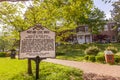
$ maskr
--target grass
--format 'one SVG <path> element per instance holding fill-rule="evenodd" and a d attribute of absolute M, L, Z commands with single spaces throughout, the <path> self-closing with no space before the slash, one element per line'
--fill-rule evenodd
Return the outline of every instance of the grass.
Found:
<path fill-rule="evenodd" d="M 57 54 L 58 54 L 57 59 L 65 59 L 65 60 L 75 60 L 75 61 L 82 61 L 84 57 L 84 52 L 83 52 L 83 49 L 79 47 L 81 47 L 81 45 L 61 45 L 61 46 L 59 46 L 56 48 Z M 84 45 L 83 46 L 84 46 Z M 85 47 L 84 47 L 85 48 Z M 59 55 L 60 54 L 60 55 Z"/>
<path fill-rule="evenodd" d="M 11 58 L 0 58 L 0 80 L 35 80 L 35 65 L 33 61 L 32 63 L 32 67 L 33 75 L 29 76 L 27 73 L 27 60 L 9 59 Z M 38 80 L 83 80 L 82 77 L 83 74 L 82 71 L 81 71 L 77 69 L 72 68 L 63 66 L 62 65 L 58 65 L 46 62 L 41 62 L 40 65 L 40 75 L 39 73 L 40 79 Z"/>

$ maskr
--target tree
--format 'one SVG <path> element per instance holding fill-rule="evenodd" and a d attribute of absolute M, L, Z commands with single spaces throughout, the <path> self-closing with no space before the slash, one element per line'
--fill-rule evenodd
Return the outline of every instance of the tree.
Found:
<path fill-rule="evenodd" d="M 89 17 L 86 22 L 88 24 L 90 31 L 94 34 L 99 34 L 99 33 L 103 28 L 106 22 L 105 20 L 105 16 L 104 12 L 98 9 L 99 8 L 94 8 L 89 15 Z"/>
<path fill-rule="evenodd" d="M 112 4 L 113 8 L 114 7 L 112 11 L 111 12 L 112 17 L 114 21 L 118 24 L 117 27 L 118 28 L 120 24 L 120 0 L 117 1 Z M 118 31 L 117 40 L 119 43 L 120 41 L 120 31 Z"/>
<path fill-rule="evenodd" d="M 70 33 L 70 32 L 68 33 L 67 31 L 75 29 L 79 24 L 85 24 L 85 22 L 84 22 L 87 18 L 89 13 L 90 13 L 92 6 L 93 5 L 92 0 L 87 0 L 83 2 L 82 0 L 44 0 L 44 1 L 40 3 L 36 1 L 34 5 L 33 3 L 33 6 L 29 7 L 25 14 L 25 19 L 29 22 L 27 23 L 33 24 L 40 23 L 44 26 L 45 26 L 50 29 L 56 32 L 57 37 L 56 40 L 57 42 L 61 41 L 65 41 L 65 37 L 68 37 Z M 61 22 L 60 26 L 59 24 L 58 26 L 57 22 Z"/>
<path fill-rule="evenodd" d="M 1 1 L 0 6 L 1 7 L 3 8 L 0 8 L 0 20 L 1 27 L 2 29 L 6 29 L 5 32 L 6 32 L 10 35 L 5 37 L 7 38 L 5 39 L 8 39 L 11 44 L 11 48 L 15 46 L 19 43 L 19 32 L 25 30 L 27 28 L 27 24 L 28 26 L 30 25 L 25 23 L 27 22 L 25 22 L 22 14 L 24 14 L 22 12 L 22 8 L 24 8 L 23 4 L 19 2 L 20 3 L 14 3 L 6 2 L 2 2 Z"/>
<path fill-rule="evenodd" d="M 104 1 L 105 3 L 109 3 L 113 1 L 111 0 L 101 0 Z"/>
<path fill-rule="evenodd" d="M 26 12 L 25 16 L 26 16 L 27 21 L 29 21 L 29 23 L 40 23 L 45 26 L 49 26 L 48 28 L 56 32 L 57 38 L 56 37 L 57 42 L 63 41 L 72 34 L 74 34 L 74 33 L 70 31 L 73 30 L 80 25 L 86 24 L 91 26 L 93 33 L 98 27 L 98 25 L 100 29 L 101 25 L 103 25 L 104 19 L 103 21 L 104 15 L 104 13 L 98 9 L 96 8 L 93 9 L 93 4 L 92 0 L 87 0 L 83 2 L 82 0 L 50 0 L 52 1 L 48 0 L 44 0 L 39 6 L 39 1 L 37 6 L 33 6 L 29 8 Z M 56 24 L 58 21 L 60 24 L 61 25 Z"/>
<path fill-rule="evenodd" d="M 9 36 L 8 32 L 2 32 L 0 38 L 0 51 L 4 52 L 4 51 L 8 50 L 9 46 L 10 48 L 11 41 L 9 41 L 7 37 Z"/>
<path fill-rule="evenodd" d="M 27 8 L 25 9 L 27 9 L 24 15 L 21 10 L 25 7 L 25 6 L 19 2 L 20 3 L 15 4 L 4 2 L 5 3 L 0 3 L 0 7 L 2 7 L 0 10 L 0 19 L 2 23 L 7 25 L 8 27 L 10 26 L 14 27 L 13 28 L 12 32 L 14 36 L 15 36 L 18 41 L 19 39 L 19 32 L 27 29 L 32 26 L 36 24 L 41 24 L 46 27 L 56 32 L 56 42 L 65 41 L 65 38 L 74 33 L 69 31 L 73 30 L 80 25 L 85 24 L 87 24 L 91 26 L 92 30 L 96 31 L 98 24 L 101 25 L 101 22 L 99 22 L 101 18 L 101 14 L 99 15 L 95 15 L 100 13 L 101 12 L 97 9 L 93 9 L 93 1 L 91 0 L 84 0 L 86 1 L 78 0 L 45 0 L 40 2 L 39 0 L 34 0 L 31 5 Z M 59 26 L 57 22 L 59 22 L 61 23 Z M 94 16 L 94 20 L 93 18 Z M 103 16 L 102 17 L 103 19 Z M 90 19 L 91 18 L 93 19 Z"/>
<path fill-rule="evenodd" d="M 8 41 L 4 40 L 4 36 L 1 36 L 0 39 L 0 51 L 4 52 L 6 48 L 7 44 L 8 46 Z"/>
<path fill-rule="evenodd" d="M 112 11 L 111 12 L 111 13 L 113 20 L 119 23 L 120 23 L 120 0 L 117 1 L 112 4 L 113 8 L 114 7 Z"/>

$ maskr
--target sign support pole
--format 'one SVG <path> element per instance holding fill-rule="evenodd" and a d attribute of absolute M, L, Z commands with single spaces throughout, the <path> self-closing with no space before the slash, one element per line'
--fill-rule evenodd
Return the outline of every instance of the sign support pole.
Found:
<path fill-rule="evenodd" d="M 28 58 L 28 74 L 31 75 L 32 73 L 31 60 L 34 60 L 36 64 L 36 80 L 40 79 L 39 78 L 39 64 L 43 59 L 47 59 L 45 58 L 41 58 L 38 56 L 35 58 Z"/>
<path fill-rule="evenodd" d="M 40 63 L 42 59 L 41 60 L 39 56 L 38 55 L 35 59 L 36 65 L 36 80 L 40 79 L 39 78 L 39 63 Z"/>
<path fill-rule="evenodd" d="M 28 74 L 31 75 L 32 75 L 32 71 L 31 60 L 32 59 L 28 58 Z"/>

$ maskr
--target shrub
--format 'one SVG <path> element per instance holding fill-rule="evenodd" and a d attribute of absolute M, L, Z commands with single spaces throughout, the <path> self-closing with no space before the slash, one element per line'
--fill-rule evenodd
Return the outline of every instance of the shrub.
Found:
<path fill-rule="evenodd" d="M 116 63 L 120 63 L 120 56 L 116 55 L 115 57 L 114 55 L 114 59 Z"/>
<path fill-rule="evenodd" d="M 96 62 L 100 62 L 104 63 L 105 61 L 105 57 L 103 56 L 97 56 L 95 57 L 96 61 Z"/>
<path fill-rule="evenodd" d="M 118 49 L 116 47 L 112 46 L 109 46 L 105 49 L 110 50 L 114 53 L 114 54 L 118 52 Z"/>
<path fill-rule="evenodd" d="M 65 53 L 61 52 L 56 52 L 56 55 L 65 55 Z"/>
<path fill-rule="evenodd" d="M 97 55 L 99 51 L 100 51 L 98 47 L 94 46 L 90 47 L 85 50 L 85 54 L 90 55 Z"/>
<path fill-rule="evenodd" d="M 88 60 L 89 56 L 90 55 L 85 55 L 84 58 L 86 60 Z"/>
<path fill-rule="evenodd" d="M 88 60 L 94 62 L 95 62 L 95 56 L 89 56 Z"/>
<path fill-rule="evenodd" d="M 8 51 L 5 55 L 6 57 L 10 57 L 10 53 Z"/>
<path fill-rule="evenodd" d="M 102 51 L 98 53 L 97 56 L 104 56 L 105 55 L 103 51 Z"/>
<path fill-rule="evenodd" d="M 4 52 L 0 52 L 0 57 L 6 57 L 6 53 Z"/>

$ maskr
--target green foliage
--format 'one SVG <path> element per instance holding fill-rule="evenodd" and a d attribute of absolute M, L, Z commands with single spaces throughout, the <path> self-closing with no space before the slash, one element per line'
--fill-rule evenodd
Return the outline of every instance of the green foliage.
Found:
<path fill-rule="evenodd" d="M 58 56 L 61 55 L 65 55 L 65 53 L 60 52 L 56 52 L 57 57 Z"/>
<path fill-rule="evenodd" d="M 86 60 L 90 59 L 89 58 L 89 55 L 85 55 L 84 58 Z"/>
<path fill-rule="evenodd" d="M 0 79 L 3 80 L 35 80 L 35 64 L 32 60 L 32 63 L 33 75 L 29 76 L 27 73 L 27 60 L 20 60 L 16 59 L 12 60 L 14 59 L 4 58 L 0 58 Z M 82 76 L 83 74 L 83 72 L 77 69 L 72 68 L 63 66 L 61 65 L 57 65 L 52 63 L 42 62 L 40 64 L 40 73 L 39 75 L 40 79 L 38 80 L 73 80 L 71 79 L 76 80 L 83 80 Z"/>
<path fill-rule="evenodd" d="M 94 34 L 99 34 L 101 29 L 102 31 L 104 27 L 104 26 L 106 23 L 105 19 L 104 21 L 105 16 L 104 12 L 100 10 L 97 8 L 93 8 L 93 9 L 89 15 L 89 19 L 88 19 L 87 23 L 91 32 Z M 98 26 L 99 26 L 99 27 L 98 28 Z"/>
<path fill-rule="evenodd" d="M 104 63 L 105 61 L 105 57 L 102 55 L 98 55 L 100 56 L 96 55 L 98 56 L 86 55 L 84 57 L 85 60 L 93 62 L 97 62 Z"/>
<path fill-rule="evenodd" d="M 0 52 L 0 57 L 6 57 L 6 52 Z"/>
<path fill-rule="evenodd" d="M 113 9 L 112 11 L 111 9 L 112 20 L 116 22 L 118 24 L 116 25 L 118 29 L 120 21 L 120 1 L 118 0 L 119 1 L 115 1 L 112 3 Z M 119 41 L 120 43 L 120 31 L 118 31 L 118 35 L 116 35 L 117 37 L 117 41 Z"/>
<path fill-rule="evenodd" d="M 109 46 L 105 49 L 110 50 L 114 53 L 114 54 L 118 52 L 118 51 L 117 47 L 111 46 Z"/>
<path fill-rule="evenodd" d="M 116 1 L 112 4 L 113 8 L 113 10 L 111 12 L 113 20 L 119 23 L 120 23 L 120 9 L 119 4 L 120 6 L 120 1 L 118 1 L 120 0 Z"/>
<path fill-rule="evenodd" d="M 93 47 L 89 47 L 85 50 L 85 54 L 90 55 L 97 55 L 100 50 L 97 46 L 91 46 Z"/>
<path fill-rule="evenodd" d="M 114 58 L 114 59 L 116 63 L 120 63 L 120 56 L 119 55 L 115 55 Z"/>
<path fill-rule="evenodd" d="M 31 25 L 37 24 L 39 23 L 48 28 L 51 30 L 55 31 L 56 33 L 56 42 L 64 42 L 66 38 L 67 36 L 68 38 L 71 34 L 75 33 L 70 31 L 74 29 L 79 25 L 77 24 L 84 24 L 89 14 L 90 13 L 93 6 L 93 1 L 91 0 L 87 0 L 83 2 L 84 1 L 76 0 L 46 0 L 42 2 L 38 1 L 34 2 L 36 3 L 31 3 L 34 5 L 29 7 L 28 8 L 26 11 L 24 15 L 25 15 L 26 19 L 25 19 L 28 24 L 33 24 Z M 57 23 L 61 22 L 60 23 L 60 24 Z"/>
<path fill-rule="evenodd" d="M 94 62 L 95 62 L 95 56 L 89 56 L 88 60 Z"/>
<path fill-rule="evenodd" d="M 0 19 L 1 23 L 0 24 L 1 24 L 2 34 L 0 37 L 0 50 L 1 48 L 3 52 L 4 51 L 10 49 L 12 47 L 16 46 L 16 44 L 19 39 L 19 31 L 21 31 L 25 26 L 26 28 L 26 25 L 22 15 L 23 15 L 21 11 L 22 9 L 23 11 L 23 4 L 21 3 L 11 3 L 4 1 L 6 2 L 1 2 L 0 5 L 0 7 L 2 7 L 0 10 Z M 17 43 L 17 47 L 19 46 Z"/>
<path fill-rule="evenodd" d="M 41 68 L 41 74 L 42 78 L 41 76 L 40 80 L 51 80 L 49 79 L 56 80 L 62 80 L 66 79 L 67 80 L 71 80 L 72 78 L 78 80 L 82 80 L 82 76 L 81 78 L 82 74 L 81 75 L 82 71 L 81 73 L 78 69 L 78 71 L 75 69 L 68 68 L 63 66 L 51 64 L 52 63 L 46 63 L 50 65 L 46 66 L 46 65 L 44 62 L 43 65 Z M 48 67 L 47 68 L 47 69 L 44 68 Z"/>
<path fill-rule="evenodd" d="M 113 1 L 111 0 L 101 0 L 106 3 L 111 3 Z"/>
<path fill-rule="evenodd" d="M 103 51 L 101 51 L 96 55 L 99 56 L 104 56 L 105 55 Z"/>
<path fill-rule="evenodd" d="M 17 40 L 19 40 L 19 32 L 22 31 L 23 31 L 35 25 L 36 24 L 41 24 L 41 25 L 46 27 L 51 30 L 56 32 L 56 42 L 65 42 L 68 37 L 73 34 L 75 34 L 74 30 L 73 33 L 71 30 L 73 30 L 80 25 L 85 24 L 90 25 L 90 27 L 92 31 L 96 31 L 97 27 L 102 25 L 103 21 L 102 18 L 104 18 L 104 13 L 98 9 L 96 8 L 93 9 L 94 5 L 92 0 L 87 0 L 83 1 L 79 0 L 43 0 L 45 1 L 33 0 L 35 1 L 31 1 L 30 4 L 31 6 L 28 6 L 19 2 L 17 3 L 2 2 L 0 3 L 0 7 L 2 7 L 0 10 L 0 19 L 1 23 L 7 25 L 4 27 L 2 26 L 4 29 L 5 27 L 10 30 L 11 34 L 11 36 Z M 26 9 L 25 13 L 22 11 Z M 61 22 L 60 23 L 60 24 L 57 23 Z M 29 5 L 29 1 L 28 4 Z M 10 27 L 11 25 L 11 29 Z M 94 27 L 91 27 L 92 26 Z"/>
<path fill-rule="evenodd" d="M 8 52 L 0 52 L 0 57 L 9 57 L 10 55 L 10 53 Z"/>
<path fill-rule="evenodd" d="M 85 54 L 84 53 L 85 49 L 87 49 L 87 47 L 96 46 L 100 49 L 100 52 L 95 56 L 99 56 L 102 57 L 102 55 L 104 59 L 104 50 L 105 50 L 107 46 L 115 46 L 118 50 L 119 53 L 120 49 L 120 43 L 115 43 L 105 44 L 101 44 L 93 43 L 91 44 L 67 44 L 65 45 L 63 44 L 56 47 L 56 52 L 60 52 L 58 53 L 62 52 L 60 53 L 65 53 L 65 55 L 57 55 L 57 58 L 60 59 L 72 60 L 79 61 L 87 60 L 89 56 L 88 54 L 88 56 Z M 100 61 L 100 63 L 104 63 L 103 58 L 102 61 Z M 114 55 L 120 55 L 118 52 L 117 54 Z M 98 61 L 95 62 L 98 62 L 99 60 L 98 58 Z"/>
<path fill-rule="evenodd" d="M 63 53 L 63 55 L 57 55 L 57 58 L 60 59 L 73 60 L 78 61 L 82 61 L 84 59 L 84 55 L 83 50 L 81 46 L 81 45 L 78 44 L 74 45 L 69 44 L 63 45 L 63 44 L 56 47 L 56 52 L 59 53 Z"/>
<path fill-rule="evenodd" d="M 97 63 L 98 62 L 104 63 L 105 61 L 105 57 L 103 56 L 96 56 L 95 58 Z"/>
<path fill-rule="evenodd" d="M 10 54 L 10 52 L 6 52 L 6 56 L 5 54 L 6 57 L 10 57 L 11 52 Z"/>

